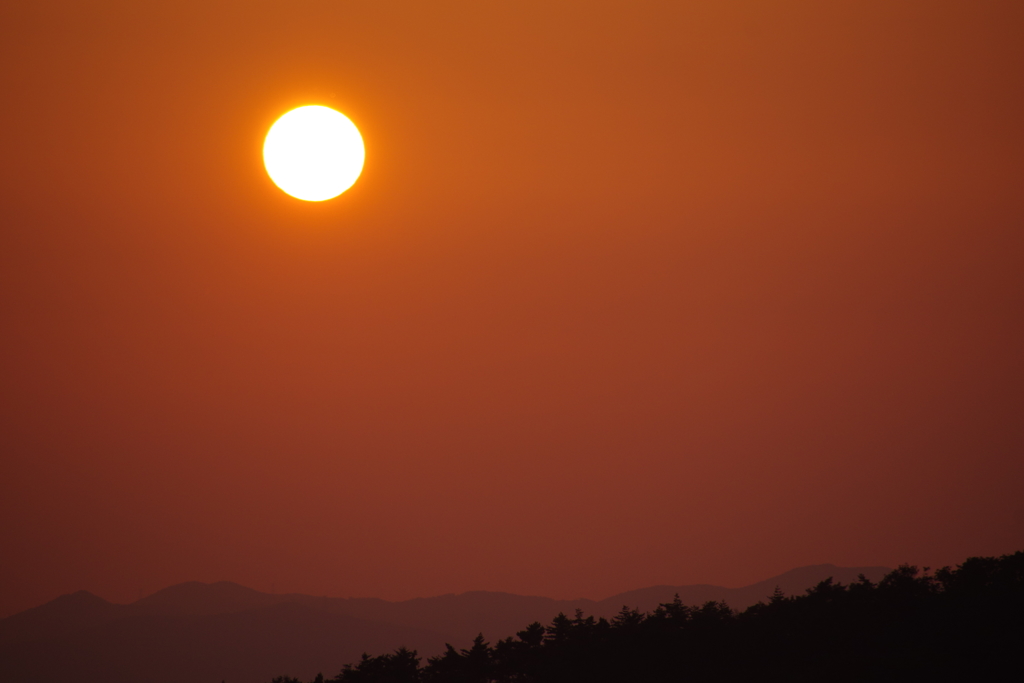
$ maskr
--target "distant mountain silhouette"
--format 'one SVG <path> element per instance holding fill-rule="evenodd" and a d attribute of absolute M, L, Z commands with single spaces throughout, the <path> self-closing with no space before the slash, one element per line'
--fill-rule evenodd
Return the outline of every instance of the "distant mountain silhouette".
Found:
<path fill-rule="evenodd" d="M 208 584 L 193 581 L 175 585 L 156 592 L 135 602 L 132 606 L 147 614 L 194 616 L 224 614 L 234 613 L 277 604 L 288 601 L 277 595 L 263 593 L 234 583 L 225 581 Z"/>
<path fill-rule="evenodd" d="M 286 672 L 310 678 L 319 671 L 331 676 L 364 653 L 388 652 L 404 645 L 428 656 L 442 652 L 446 643 L 465 648 L 480 631 L 493 641 L 508 636 L 535 620 L 547 624 L 559 611 L 571 615 L 577 608 L 593 616 L 613 617 L 624 605 L 647 612 L 678 594 L 685 604 L 702 604 L 710 600 L 724 601 L 738 610 L 769 598 L 777 585 L 788 594 L 800 593 L 829 577 L 846 584 L 855 581 L 860 573 L 877 582 L 889 569 L 881 567 L 842 568 L 830 564 L 800 568 L 747 587 L 687 586 L 657 586 L 623 593 L 601 600 L 558 600 L 496 592 L 474 592 L 395 602 L 365 598 L 350 599 L 263 593 L 230 582 L 208 583 L 190 582 L 172 586 L 127 605 L 113 604 L 82 590 L 0 621 L 0 680 L 9 683 L 31 683 L 67 679 L 77 683 L 196 682 L 264 683 L 274 676 Z"/>
<path fill-rule="evenodd" d="M 114 604 L 84 590 L 61 596 L 45 604 L 0 620 L 0 646 L 15 643 L 58 639 L 70 636 L 80 631 L 97 627 L 112 621 L 130 616 L 133 612 L 131 606 Z"/>
<path fill-rule="evenodd" d="M 845 568 L 830 564 L 821 564 L 797 568 L 772 578 L 741 588 L 725 588 L 709 585 L 669 586 L 659 586 L 622 593 L 600 601 L 592 613 L 585 609 L 589 614 L 610 618 L 624 606 L 644 611 L 652 611 L 661 603 L 670 602 L 676 592 L 684 604 L 699 605 L 712 600 L 726 603 L 735 610 L 742 610 L 761 601 L 767 602 L 777 586 L 786 595 L 801 594 L 829 576 L 837 583 L 849 584 L 858 580 L 858 576 L 862 574 L 875 583 L 891 570 L 885 567 L 861 567 Z"/>
<path fill-rule="evenodd" d="M 740 588 L 726 588 L 712 585 L 658 586 L 618 594 L 599 601 L 586 599 L 566 600 L 481 591 L 396 602 L 368 599 L 309 598 L 305 596 L 282 596 L 290 599 L 317 600 L 322 608 L 336 613 L 434 631 L 443 634 L 446 641 L 457 647 L 468 647 L 475 635 L 482 632 L 489 638 L 497 639 L 512 635 L 525 624 L 535 621 L 546 623 L 557 613 L 573 614 L 577 608 L 594 617 L 612 618 L 624 606 L 652 612 L 660 603 L 671 602 L 677 593 L 684 604 L 699 605 L 711 600 L 725 602 L 735 609 L 742 610 L 760 601 L 767 601 L 777 585 L 785 594 L 799 594 L 829 577 L 840 583 L 852 583 L 863 573 L 870 581 L 878 581 L 890 570 L 885 567 L 838 567 L 829 563 L 799 568 L 755 584 Z"/>
<path fill-rule="evenodd" d="M 363 652 L 389 651 L 401 643 L 431 651 L 443 648 L 442 638 L 433 633 L 332 614 L 293 602 L 222 614 L 196 616 L 137 614 L 108 622 L 60 639 L 0 645 L 0 679 L 8 683 L 65 680 L 88 682 L 128 683 L 133 682 L 170 683 L 230 680 L 234 682 L 266 683 L 273 675 L 286 671 L 310 672 L 340 670 L 344 664 L 357 660 Z"/>

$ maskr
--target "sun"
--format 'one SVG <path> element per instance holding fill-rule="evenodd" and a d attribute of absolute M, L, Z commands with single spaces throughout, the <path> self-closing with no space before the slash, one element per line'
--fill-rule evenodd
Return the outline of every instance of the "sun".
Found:
<path fill-rule="evenodd" d="M 336 197 L 351 187 L 361 174 L 365 159 L 365 149 L 362 137 L 356 126 L 344 114 L 325 106 L 311 105 L 297 108 L 282 115 L 271 127 L 264 142 L 263 157 L 267 173 L 276 185 L 287 194 L 304 201 L 323 201 Z"/>

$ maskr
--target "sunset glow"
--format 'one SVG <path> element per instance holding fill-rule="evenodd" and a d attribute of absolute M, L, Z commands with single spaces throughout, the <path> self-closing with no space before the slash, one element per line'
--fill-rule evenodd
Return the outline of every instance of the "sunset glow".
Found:
<path fill-rule="evenodd" d="M 760 0 L 517 2 L 326 0 L 303 2 L 55 0 L 2 4 L 4 162 L 0 177 L 0 683 L 266 683 L 334 677 L 347 664 L 407 647 L 428 663 L 534 661 L 519 630 L 568 614 L 552 638 L 529 630 L 540 651 L 595 619 L 615 620 L 623 605 L 652 615 L 681 588 L 680 640 L 649 623 L 683 673 L 605 669 L 603 640 L 573 676 L 502 668 L 491 678 L 532 683 L 791 680 L 943 679 L 959 669 L 914 675 L 894 658 L 943 663 L 908 647 L 891 658 L 821 654 L 875 633 L 897 649 L 906 641 L 894 623 L 813 615 L 803 643 L 773 588 L 798 597 L 831 575 L 833 587 L 814 598 L 835 607 L 837 590 L 903 565 L 940 568 L 1021 551 L 1021 609 L 991 643 L 1024 643 L 1024 125 L 1024 1 Z M 738 639 L 713 645 L 684 629 L 710 615 L 754 641 L 739 679 L 720 668 L 740 665 Z M 722 599 L 735 612 L 765 600 L 772 622 L 734 621 L 702 605 Z M 916 611 L 908 633 L 927 645 L 957 642 Z M 376 683 L 488 681 L 483 668 L 458 680 L 368 677 Z M 844 615 L 890 604 L 865 587 Z M 674 644 L 707 642 L 705 671 Z M 792 638 L 795 659 L 777 657 L 773 638 Z M 627 663 L 655 661 L 623 639 Z M 967 665 L 961 679 L 995 681 Z M 878 663 L 878 676 L 845 667 Z M 837 674 L 809 675 L 811 661 Z"/>

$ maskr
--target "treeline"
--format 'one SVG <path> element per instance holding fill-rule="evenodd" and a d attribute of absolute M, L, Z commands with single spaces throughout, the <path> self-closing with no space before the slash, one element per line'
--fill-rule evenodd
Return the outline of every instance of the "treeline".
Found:
<path fill-rule="evenodd" d="M 786 597 L 780 591 L 740 613 L 713 601 L 698 607 L 683 605 L 678 598 L 647 614 L 625 607 L 612 621 L 576 614 L 572 618 L 560 613 L 548 627 L 535 622 L 513 637 L 489 645 L 480 634 L 469 649 L 457 650 L 449 645 L 446 652 L 423 663 L 415 651 L 400 649 L 393 654 L 363 655 L 361 662 L 346 666 L 332 681 L 347 683 L 569 683 L 774 680 L 827 682 L 842 681 L 953 681 L 996 680 L 1024 675 L 1024 551 L 998 558 L 971 558 L 957 568 L 943 568 L 933 572 L 903 565 L 875 584 L 862 577 L 850 586 L 824 581 L 803 595 Z M 302 683 L 283 676 L 272 683 Z"/>

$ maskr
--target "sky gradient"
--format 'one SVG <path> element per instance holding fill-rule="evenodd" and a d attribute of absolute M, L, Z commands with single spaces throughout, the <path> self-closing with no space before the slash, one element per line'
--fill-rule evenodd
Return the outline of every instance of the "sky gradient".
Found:
<path fill-rule="evenodd" d="M 770 2 L 368 0 L 105 2 L 6 3 L 0 10 L 3 163 L 0 167 L 0 617 L 81 588 L 123 602 L 183 580 L 229 580 L 267 591 L 398 599 L 480 589 L 595 599 L 653 584 L 747 584 L 801 565 L 940 565 L 1024 548 L 1024 127 L 1024 4 L 1017 2 L 776 1 Z M 261 166 L 262 137 L 278 115 L 307 103 L 335 107 L 360 127 L 368 150 L 364 175 L 344 196 L 321 204 L 299 202 L 276 189 Z"/>

